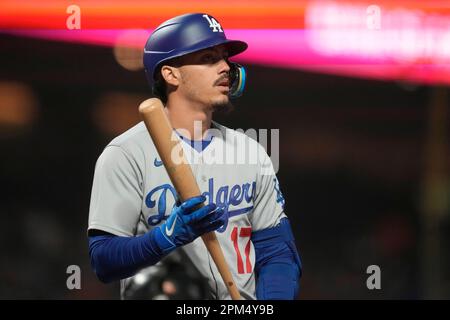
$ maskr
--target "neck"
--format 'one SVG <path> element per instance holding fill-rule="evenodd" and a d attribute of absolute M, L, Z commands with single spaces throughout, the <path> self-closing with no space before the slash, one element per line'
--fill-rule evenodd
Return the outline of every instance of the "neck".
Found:
<path fill-rule="evenodd" d="M 197 106 L 185 101 L 176 101 L 169 99 L 166 105 L 165 111 L 172 126 L 175 129 L 181 134 L 191 140 L 201 140 L 206 136 L 206 131 L 210 128 L 212 119 L 212 111 L 200 105 Z"/>

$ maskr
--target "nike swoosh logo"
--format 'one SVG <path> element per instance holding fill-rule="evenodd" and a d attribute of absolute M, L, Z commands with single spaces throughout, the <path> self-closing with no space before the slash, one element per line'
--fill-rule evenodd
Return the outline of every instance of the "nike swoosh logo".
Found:
<path fill-rule="evenodd" d="M 163 162 L 162 161 L 157 159 L 156 157 L 154 161 L 154 166 L 157 167 L 162 166 L 163 164 Z"/>
<path fill-rule="evenodd" d="M 173 233 L 176 223 L 176 220 L 178 219 L 175 218 L 170 229 L 167 227 L 167 224 L 165 229 L 166 235 L 170 237 Z"/>

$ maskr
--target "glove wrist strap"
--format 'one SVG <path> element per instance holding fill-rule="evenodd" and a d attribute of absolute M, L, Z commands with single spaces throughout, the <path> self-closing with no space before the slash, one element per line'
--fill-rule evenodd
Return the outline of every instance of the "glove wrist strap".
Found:
<path fill-rule="evenodd" d="M 169 239 L 168 239 L 164 233 L 161 229 L 161 227 L 156 227 L 158 228 L 154 228 L 152 234 L 153 232 L 152 242 L 156 245 L 158 249 L 160 249 L 162 254 L 165 255 L 171 252 L 178 247 Z"/>

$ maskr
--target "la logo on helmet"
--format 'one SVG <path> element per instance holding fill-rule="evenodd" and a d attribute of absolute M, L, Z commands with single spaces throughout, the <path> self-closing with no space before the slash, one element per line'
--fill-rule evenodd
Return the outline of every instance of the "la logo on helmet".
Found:
<path fill-rule="evenodd" d="M 204 14 L 203 17 L 208 20 L 209 24 L 209 26 L 212 30 L 214 32 L 223 32 L 223 31 L 220 24 L 214 18 L 209 16 L 206 14 Z"/>

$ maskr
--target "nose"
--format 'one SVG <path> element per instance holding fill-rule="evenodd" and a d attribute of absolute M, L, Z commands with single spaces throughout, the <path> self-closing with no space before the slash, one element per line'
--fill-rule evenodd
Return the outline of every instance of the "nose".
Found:
<path fill-rule="evenodd" d="M 230 67 L 226 59 L 224 58 L 222 58 L 219 62 L 219 74 L 225 73 L 229 73 L 230 69 Z"/>

